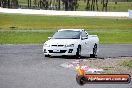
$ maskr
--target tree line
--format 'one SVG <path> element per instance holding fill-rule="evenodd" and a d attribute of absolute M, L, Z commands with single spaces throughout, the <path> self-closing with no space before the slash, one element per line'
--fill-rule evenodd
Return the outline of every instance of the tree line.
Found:
<path fill-rule="evenodd" d="M 18 8 L 19 6 L 18 0 L 0 0 L 0 7 L 7 8 Z"/>
<path fill-rule="evenodd" d="M 48 10 L 62 10 L 62 9 L 66 11 L 75 11 L 77 10 L 79 6 L 79 1 L 81 0 L 27 0 L 27 8 L 38 8 Z M 83 1 L 85 5 L 85 10 L 92 11 L 99 10 L 98 3 L 100 2 L 102 5 L 102 11 L 107 11 L 108 4 L 109 0 L 83 0 Z M 0 7 L 7 8 L 21 8 L 22 5 L 19 4 L 19 0 L 0 0 Z"/>

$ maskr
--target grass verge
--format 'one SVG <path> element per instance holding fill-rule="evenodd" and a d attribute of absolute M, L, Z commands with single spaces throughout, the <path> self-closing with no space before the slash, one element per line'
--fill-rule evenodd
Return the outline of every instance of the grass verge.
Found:
<path fill-rule="evenodd" d="M 122 66 L 130 68 L 132 68 L 132 60 L 128 60 L 130 61 L 125 61 L 120 65 Z"/>
<path fill-rule="evenodd" d="M 97 58 L 99 59 L 91 58 L 90 58 L 87 60 L 82 61 L 82 65 L 88 66 L 92 68 L 104 69 L 103 70 L 102 74 L 130 74 L 132 77 L 132 57 L 118 57 L 116 58 L 109 58 L 101 59 Z"/>

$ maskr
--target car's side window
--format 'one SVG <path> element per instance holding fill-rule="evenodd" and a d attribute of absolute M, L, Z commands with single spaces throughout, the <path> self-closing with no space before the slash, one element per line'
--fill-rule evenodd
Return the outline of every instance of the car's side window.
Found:
<path fill-rule="evenodd" d="M 88 37 L 87 33 L 84 31 L 82 31 L 82 37 Z"/>

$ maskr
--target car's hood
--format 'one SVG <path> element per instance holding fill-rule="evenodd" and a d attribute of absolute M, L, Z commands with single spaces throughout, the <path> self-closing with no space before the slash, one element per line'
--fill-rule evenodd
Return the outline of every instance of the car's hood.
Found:
<path fill-rule="evenodd" d="M 54 45 L 65 45 L 74 44 L 78 44 L 79 43 L 79 39 L 51 39 L 47 41 L 46 40 L 45 44 Z"/>

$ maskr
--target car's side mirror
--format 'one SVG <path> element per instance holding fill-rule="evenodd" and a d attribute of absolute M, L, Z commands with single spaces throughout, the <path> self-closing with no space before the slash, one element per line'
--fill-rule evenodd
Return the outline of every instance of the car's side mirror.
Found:
<path fill-rule="evenodd" d="M 88 37 L 82 37 L 82 40 L 88 39 Z"/>
<path fill-rule="evenodd" d="M 48 39 L 51 39 L 53 37 L 48 37 Z"/>

